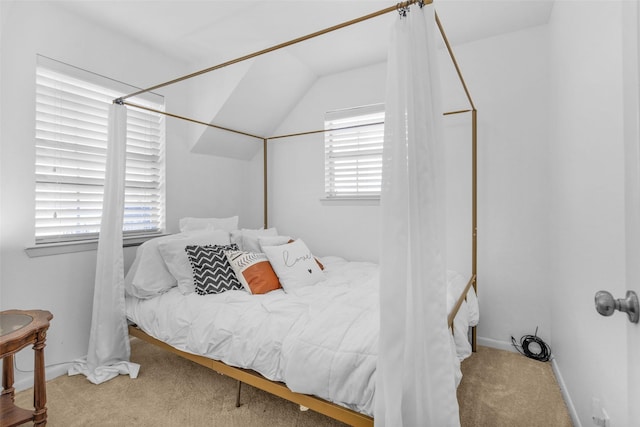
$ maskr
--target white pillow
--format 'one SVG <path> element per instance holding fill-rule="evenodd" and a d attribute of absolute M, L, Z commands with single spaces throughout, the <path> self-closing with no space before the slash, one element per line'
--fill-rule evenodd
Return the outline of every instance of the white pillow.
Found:
<path fill-rule="evenodd" d="M 269 236 L 265 237 L 258 237 L 258 243 L 260 247 L 261 252 L 264 252 L 263 247 L 266 246 L 278 246 L 286 244 L 291 242 L 295 239 L 289 236 Z M 324 270 L 324 266 L 316 256 L 315 258 L 317 263 L 321 270 Z"/>
<path fill-rule="evenodd" d="M 134 261 L 125 277 L 125 290 L 127 294 L 143 299 L 155 297 L 167 291 L 176 285 L 176 280 L 167 269 L 158 249 L 158 244 L 175 239 L 177 235 L 169 235 L 148 240 L 138 247 Z"/>
<path fill-rule="evenodd" d="M 260 229 L 249 229 L 233 230 L 231 233 L 231 243 L 237 244 L 240 250 L 250 252 L 261 252 L 261 250 L 258 242 L 258 238 L 264 236 L 277 236 L 277 228 L 272 228 L 266 229 L 262 228 Z"/>
<path fill-rule="evenodd" d="M 192 267 L 185 249 L 189 245 L 228 245 L 230 242 L 230 235 L 228 231 L 220 230 L 200 230 L 187 233 L 183 233 L 181 238 L 172 239 L 161 243 L 158 246 L 159 251 L 169 271 L 177 281 L 177 285 L 181 293 L 185 295 L 195 292 L 195 288 Z"/>
<path fill-rule="evenodd" d="M 282 286 L 287 293 L 291 292 L 303 287 L 313 285 L 318 282 L 325 279 L 325 275 L 320 268 L 311 252 L 302 240 L 299 239 L 291 243 L 277 246 L 263 246 L 262 248 L 273 268 Z"/>
<path fill-rule="evenodd" d="M 261 250 L 258 239 L 265 236 L 277 236 L 277 228 L 268 228 L 270 229 L 252 230 L 244 230 L 242 234 L 242 246 L 244 251 L 249 252 L 261 252 Z"/>
<path fill-rule="evenodd" d="M 181 232 L 208 229 L 221 229 L 230 232 L 238 228 L 239 216 L 232 216 L 234 217 L 222 218 L 202 218 L 186 217 L 179 220 L 179 227 Z"/>
<path fill-rule="evenodd" d="M 278 246 L 289 243 L 293 239 L 289 236 L 281 236 L 258 236 L 258 243 L 263 253 L 262 248 L 264 246 Z"/>

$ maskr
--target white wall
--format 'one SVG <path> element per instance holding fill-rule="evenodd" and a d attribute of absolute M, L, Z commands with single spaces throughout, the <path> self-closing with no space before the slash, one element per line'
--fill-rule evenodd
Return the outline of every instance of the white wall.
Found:
<path fill-rule="evenodd" d="M 320 201 L 324 194 L 324 134 L 318 134 L 278 140 L 269 141 L 269 206 L 270 226 L 275 226 L 280 233 L 302 238 L 316 255 L 337 255 L 354 260 L 377 260 L 378 255 L 379 221 L 377 203 L 361 203 L 354 205 Z M 277 135 L 323 129 L 325 111 L 384 102 L 385 63 L 372 66 L 320 78 L 316 82 L 283 122 L 276 132 Z"/>
<path fill-rule="evenodd" d="M 549 77 L 546 26 L 456 46 L 455 52 L 479 112 L 479 290 L 482 312 L 479 334 L 483 343 L 510 349 L 510 335 L 517 337 L 533 332 L 539 325 L 539 335 L 548 341 L 550 336 L 549 285 L 547 269 L 548 228 L 547 195 L 549 188 L 547 163 Z M 377 260 L 379 247 L 379 206 L 323 202 L 323 135 L 314 135 L 270 142 L 270 225 L 276 226 L 280 232 L 302 237 L 317 255 L 337 255 L 356 260 Z M 279 133 L 321 129 L 325 111 L 384 101 L 385 64 L 381 64 L 320 78 L 280 127 Z M 449 153 L 449 215 L 450 265 L 466 273 L 470 271 L 470 176 L 469 172 L 470 120 L 468 115 L 445 118 L 445 131 Z M 460 100 L 458 79 L 450 68 L 448 57 L 442 52 L 445 105 L 451 109 L 468 107 Z"/>
<path fill-rule="evenodd" d="M 617 298 L 624 296 L 625 262 L 624 172 L 622 58 L 622 11 L 620 2 L 563 2 L 555 3 L 549 27 L 552 59 L 552 128 L 550 149 L 551 183 L 550 273 L 553 338 L 552 343 L 557 365 L 563 377 L 580 422 L 584 426 L 591 425 L 591 398 L 599 398 L 611 417 L 611 426 L 633 425 L 627 418 L 626 351 L 626 316 L 620 314 L 605 319 L 596 313 L 593 303 L 594 294 L 601 289 L 608 289 Z"/>
<path fill-rule="evenodd" d="M 479 120 L 478 229 L 478 282 L 482 313 L 478 333 L 481 343 L 511 350 L 510 338 L 533 333 L 538 326 L 538 335 L 549 342 L 551 333 L 548 295 L 550 291 L 547 268 L 548 260 L 548 194 L 549 188 L 547 159 L 549 74 L 547 28 L 541 26 L 457 46 L 455 51 L 477 107 Z"/>
<path fill-rule="evenodd" d="M 4 2 L 0 3 L 2 19 L 1 50 L 1 109 L 0 210 L 0 309 L 47 309 L 55 315 L 48 335 L 45 364 L 50 365 L 69 361 L 86 355 L 90 325 L 95 265 L 95 251 L 31 258 L 26 255 L 24 249 L 34 244 L 34 180 L 35 76 L 36 54 L 40 54 L 138 86 L 149 86 L 192 71 L 189 66 L 74 15 L 54 2 Z M 170 118 L 167 122 L 167 223 L 169 231 L 176 231 L 178 218 L 185 216 L 223 216 L 241 213 L 244 188 L 243 176 L 250 163 L 189 154 L 188 124 Z M 160 91 L 166 98 L 167 110 L 178 113 L 186 111 L 189 101 L 181 89 L 168 88 Z M 17 365 L 20 370 L 32 370 L 32 352 L 24 351 L 18 354 Z M 31 373 L 16 372 L 16 387 L 29 386 Z M 64 365 L 49 369 L 48 378 L 65 371 Z M 135 249 L 126 250 L 128 264 Z"/>

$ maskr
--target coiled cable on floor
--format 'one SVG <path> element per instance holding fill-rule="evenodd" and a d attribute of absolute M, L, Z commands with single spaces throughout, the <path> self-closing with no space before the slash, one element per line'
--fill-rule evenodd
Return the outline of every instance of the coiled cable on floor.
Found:
<path fill-rule="evenodd" d="M 520 344 L 518 344 L 513 336 L 511 336 L 512 344 L 518 352 L 532 359 L 544 362 L 550 361 L 551 356 L 551 351 L 550 346 L 545 343 L 541 338 L 537 337 L 538 328 L 536 327 L 535 335 L 524 335 L 520 340 Z"/>

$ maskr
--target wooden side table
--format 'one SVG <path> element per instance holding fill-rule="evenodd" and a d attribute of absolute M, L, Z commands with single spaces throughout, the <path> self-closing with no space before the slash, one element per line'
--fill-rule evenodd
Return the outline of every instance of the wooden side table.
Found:
<path fill-rule="evenodd" d="M 46 333 L 49 327 L 49 321 L 54 317 L 50 312 L 42 310 L 9 310 L 0 312 L 0 356 L 3 360 L 2 379 L 2 393 L 0 397 L 0 425 L 8 427 L 19 425 L 32 420 L 35 426 L 45 426 L 47 418 L 45 373 L 44 352 Z M 34 397 L 34 410 L 32 411 L 17 407 L 14 403 L 15 390 L 13 386 L 14 380 L 13 363 L 15 353 L 32 343 L 35 356 L 34 385 L 33 389 Z"/>

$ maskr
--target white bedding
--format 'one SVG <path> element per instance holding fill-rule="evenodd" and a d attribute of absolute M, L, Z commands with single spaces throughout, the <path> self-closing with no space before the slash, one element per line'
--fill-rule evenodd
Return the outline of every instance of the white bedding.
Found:
<path fill-rule="evenodd" d="M 262 295 L 252 295 L 244 291 L 230 291 L 214 295 L 181 294 L 176 287 L 149 300 L 127 296 L 126 303 L 128 318 L 149 334 L 181 350 L 222 361 L 229 365 L 256 370 L 268 379 L 285 382 L 292 391 L 315 395 L 369 415 L 373 413 L 375 375 L 379 331 L 378 267 L 375 263 L 349 262 L 337 257 L 320 258 L 325 267 L 326 280 L 290 293 L 278 290 Z M 474 295 L 464 304 L 456 319 L 454 339 L 457 353 L 456 364 L 471 352 L 466 329 L 468 325 L 477 323 L 477 302 Z M 466 283 L 465 278 L 449 272 L 449 281 L 453 290 L 448 302 L 450 309 Z"/>

